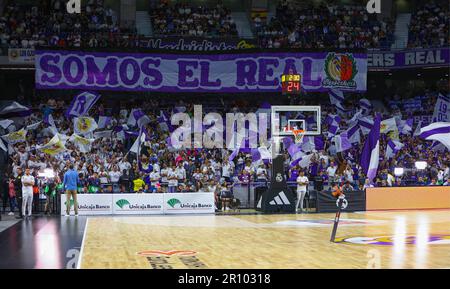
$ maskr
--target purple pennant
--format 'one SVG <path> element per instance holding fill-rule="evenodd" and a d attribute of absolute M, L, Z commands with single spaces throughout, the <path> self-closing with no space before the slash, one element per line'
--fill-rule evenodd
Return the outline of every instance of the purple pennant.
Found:
<path fill-rule="evenodd" d="M 258 149 L 251 149 L 252 162 L 255 162 L 260 160 L 261 159 L 261 155 Z"/>
<path fill-rule="evenodd" d="M 315 136 L 314 139 L 315 149 L 319 151 L 324 149 L 324 141 L 322 136 Z"/>
<path fill-rule="evenodd" d="M 125 131 L 125 134 L 126 138 L 132 138 L 137 137 L 139 136 L 139 132 L 137 131 Z"/>
<path fill-rule="evenodd" d="M 283 144 L 285 149 L 287 149 L 292 145 L 293 141 L 291 137 L 284 137 L 282 140 Z"/>
<path fill-rule="evenodd" d="M 300 151 L 301 151 L 301 144 L 293 144 L 289 146 L 287 150 L 288 150 L 289 155 L 292 157 L 297 153 Z"/>
<path fill-rule="evenodd" d="M 120 126 L 115 126 L 113 130 L 113 131 L 117 133 L 118 132 L 120 132 L 124 130 L 123 126 L 119 125 Z"/>
<path fill-rule="evenodd" d="M 381 115 L 377 114 L 375 119 L 374 124 L 368 136 L 363 148 L 361 156 L 361 166 L 368 179 L 372 181 L 376 174 L 378 167 L 379 149 L 380 148 L 376 149 L 379 142 L 380 137 L 380 133 Z"/>
<path fill-rule="evenodd" d="M 238 149 L 235 149 L 229 157 L 229 160 L 230 162 L 234 160 L 234 159 L 237 155 L 239 151 Z"/>
<path fill-rule="evenodd" d="M 422 133 L 420 135 L 421 138 L 425 139 L 433 135 L 440 134 L 450 134 L 450 125 L 446 127 L 440 127 L 426 131 L 425 131 Z"/>

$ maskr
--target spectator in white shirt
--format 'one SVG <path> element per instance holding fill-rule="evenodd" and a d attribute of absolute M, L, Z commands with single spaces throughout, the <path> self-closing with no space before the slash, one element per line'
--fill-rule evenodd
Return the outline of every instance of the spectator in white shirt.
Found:
<path fill-rule="evenodd" d="M 330 166 L 326 170 L 329 177 L 330 182 L 334 182 L 335 178 L 335 173 L 336 175 L 337 166 L 333 163 L 335 162 L 330 162 Z"/>
<path fill-rule="evenodd" d="M 173 165 L 173 167 L 168 169 L 167 173 L 168 185 L 168 193 L 175 193 L 178 185 L 178 177 L 176 173 L 176 169 Z"/>
<path fill-rule="evenodd" d="M 157 188 L 157 185 L 159 185 L 160 178 L 160 174 L 158 170 L 154 167 L 153 166 L 153 171 L 150 173 L 149 178 L 150 178 L 151 190 L 152 192 L 156 192 Z"/>
<path fill-rule="evenodd" d="M 304 198 L 306 194 L 307 190 L 307 186 L 309 182 L 308 178 L 305 176 L 303 171 L 300 171 L 296 181 L 297 181 L 297 195 L 296 210 L 298 209 L 299 203 L 301 211 L 303 211 L 303 204 Z"/>
<path fill-rule="evenodd" d="M 257 181 L 262 182 L 266 182 L 267 180 L 268 174 L 267 176 L 267 171 L 265 167 L 264 163 L 261 163 L 257 169 L 256 172 L 257 177 Z"/>
<path fill-rule="evenodd" d="M 30 174 L 30 170 L 28 167 L 25 171 L 25 175 L 21 177 L 22 187 L 22 199 L 23 197 L 22 206 L 22 211 L 23 215 L 27 217 L 31 217 L 32 213 L 33 193 L 33 187 L 35 183 L 35 178 Z"/>

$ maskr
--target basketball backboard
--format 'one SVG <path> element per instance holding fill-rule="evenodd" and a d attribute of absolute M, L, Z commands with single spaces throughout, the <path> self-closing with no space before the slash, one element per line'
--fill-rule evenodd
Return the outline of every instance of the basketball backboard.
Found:
<path fill-rule="evenodd" d="M 271 132 L 273 137 L 293 136 L 293 132 L 289 129 L 301 129 L 305 131 L 305 135 L 310 135 L 312 136 L 321 134 L 321 106 L 294 106 L 288 105 L 286 106 L 271 106 Z"/>

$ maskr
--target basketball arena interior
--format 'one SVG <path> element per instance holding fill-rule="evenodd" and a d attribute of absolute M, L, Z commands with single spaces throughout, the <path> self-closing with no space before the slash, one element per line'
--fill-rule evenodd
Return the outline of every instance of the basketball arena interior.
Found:
<path fill-rule="evenodd" d="M 450 184 L 449 1 L 363 0 L 184 0 L 0 0 L 0 217 L 0 269 L 338 269 L 450 269 Z M 268 283 L 269 271 L 258 283 Z"/>

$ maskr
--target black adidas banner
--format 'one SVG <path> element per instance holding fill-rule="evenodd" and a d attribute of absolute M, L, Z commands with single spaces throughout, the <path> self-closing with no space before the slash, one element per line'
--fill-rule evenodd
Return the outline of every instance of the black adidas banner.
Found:
<path fill-rule="evenodd" d="M 347 212 L 362 211 L 366 211 L 366 196 L 365 191 L 349 191 L 344 193 L 348 204 L 344 211 Z M 328 213 L 333 212 L 333 213 L 337 211 L 336 198 L 332 196 L 330 191 L 322 191 L 317 193 L 317 213 Z"/>
<path fill-rule="evenodd" d="M 284 174 L 284 163 L 282 157 L 278 156 L 273 160 L 271 182 L 268 190 L 263 193 L 260 202 L 260 207 L 262 211 L 266 213 L 281 212 L 288 212 L 295 213 L 295 206 L 294 195 L 292 191 L 288 188 Z"/>

